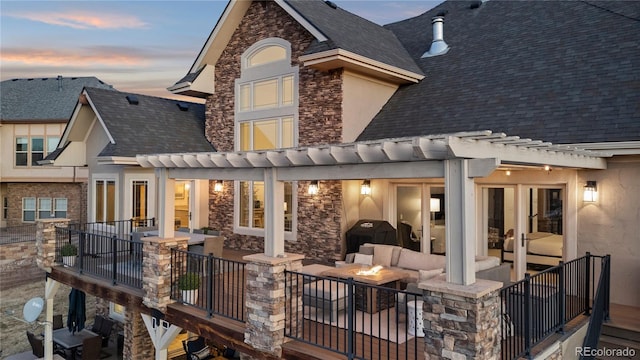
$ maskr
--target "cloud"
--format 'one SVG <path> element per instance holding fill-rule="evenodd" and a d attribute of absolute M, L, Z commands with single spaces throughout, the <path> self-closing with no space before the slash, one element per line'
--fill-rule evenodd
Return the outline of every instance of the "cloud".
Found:
<path fill-rule="evenodd" d="M 134 66 L 140 66 L 145 64 L 151 59 L 147 55 L 135 48 L 119 47 L 93 47 L 84 49 L 41 49 L 19 48 L 7 48 L 3 49 L 2 60 L 3 66 L 7 63 L 47 66 L 65 66 L 94 67 L 98 65 L 119 67 Z"/>
<path fill-rule="evenodd" d="M 148 27 L 148 24 L 134 16 L 123 14 L 103 13 L 97 14 L 80 11 L 70 12 L 24 12 L 8 14 L 11 17 L 29 20 L 53 25 L 70 27 L 76 29 L 121 29 L 144 28 Z"/>

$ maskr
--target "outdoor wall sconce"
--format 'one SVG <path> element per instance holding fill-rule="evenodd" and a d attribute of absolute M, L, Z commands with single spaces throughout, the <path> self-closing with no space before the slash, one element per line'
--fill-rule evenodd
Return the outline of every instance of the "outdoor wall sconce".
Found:
<path fill-rule="evenodd" d="M 360 191 L 362 195 L 370 195 L 371 193 L 370 179 L 365 179 L 362 184 L 360 190 Z"/>
<path fill-rule="evenodd" d="M 317 195 L 319 191 L 319 182 L 316 180 L 313 181 L 312 180 L 308 188 L 308 194 L 313 195 Z"/>
<path fill-rule="evenodd" d="M 597 198 L 597 186 L 596 181 L 587 181 L 586 185 L 584 187 L 583 201 L 586 202 L 595 202 Z"/>
<path fill-rule="evenodd" d="M 214 187 L 214 191 L 216 192 L 220 192 L 223 191 L 223 181 L 221 180 L 217 180 L 215 183 Z"/>

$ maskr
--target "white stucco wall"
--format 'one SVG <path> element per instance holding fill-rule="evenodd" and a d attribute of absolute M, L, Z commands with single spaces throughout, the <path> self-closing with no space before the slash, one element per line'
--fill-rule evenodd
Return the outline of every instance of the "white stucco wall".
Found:
<path fill-rule="evenodd" d="M 578 253 L 588 252 L 599 255 L 611 254 L 611 302 L 619 304 L 640 307 L 640 282 L 637 278 L 640 274 L 640 156 L 617 156 L 608 161 L 608 169 L 599 171 L 579 171 L 579 182 L 584 186 L 587 180 L 597 180 L 598 200 L 594 203 L 580 204 L 578 211 Z"/>
<path fill-rule="evenodd" d="M 379 112 L 382 107 L 396 91 L 399 86 L 392 84 L 369 78 L 352 72 L 345 71 L 343 77 L 342 89 L 343 93 L 343 101 L 342 105 L 343 115 L 343 142 L 353 142 L 375 115 Z"/>

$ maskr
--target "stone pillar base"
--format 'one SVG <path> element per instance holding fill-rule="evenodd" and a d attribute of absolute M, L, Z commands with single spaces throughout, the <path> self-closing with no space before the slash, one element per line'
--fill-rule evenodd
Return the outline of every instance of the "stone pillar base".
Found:
<path fill-rule="evenodd" d="M 425 359 L 499 359 L 501 352 L 500 323 L 500 301 L 499 292 L 503 283 L 479 279 L 472 285 L 459 285 L 446 282 L 443 276 L 419 283 L 419 287 L 424 290 L 423 314 L 424 318 L 425 348 Z"/>
<path fill-rule="evenodd" d="M 295 254 L 287 254 L 283 257 L 270 257 L 263 254 L 246 255 L 243 259 L 247 261 L 246 270 L 246 305 L 247 317 L 245 335 L 245 342 L 260 351 L 280 357 L 284 340 L 285 318 L 285 270 L 297 271 L 302 268 L 303 255 Z"/>

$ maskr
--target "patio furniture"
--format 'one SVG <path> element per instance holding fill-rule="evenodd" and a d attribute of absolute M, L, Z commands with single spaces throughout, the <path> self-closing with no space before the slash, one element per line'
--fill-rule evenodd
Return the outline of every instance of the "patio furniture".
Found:
<path fill-rule="evenodd" d="M 53 342 L 61 349 L 69 350 L 73 356 L 78 348 L 82 346 L 85 339 L 95 337 L 100 338 L 98 334 L 87 329 L 83 329 L 78 332 L 71 332 L 66 328 L 62 328 L 53 331 L 52 338 Z M 101 347 L 97 345 L 98 352 Z M 99 358 L 99 356 L 95 358 L 94 359 Z"/>
<path fill-rule="evenodd" d="M 94 319 L 94 322 L 91 329 L 90 330 L 95 333 L 99 333 L 102 325 L 102 322 L 104 318 L 100 315 L 96 315 Z"/>
<path fill-rule="evenodd" d="M 27 330 L 27 337 L 32 349 L 32 354 L 39 358 L 45 357 L 44 356 L 44 340 L 40 337 L 38 337 L 31 332 Z"/>
<path fill-rule="evenodd" d="M 423 308 L 423 300 L 415 300 L 407 302 L 407 308 L 408 334 L 419 337 L 425 337 L 424 331 Z"/>
<path fill-rule="evenodd" d="M 376 286 L 369 287 L 356 285 L 355 290 L 356 302 L 356 306 L 361 305 L 363 310 L 369 313 L 375 313 L 383 309 L 391 307 L 395 305 L 395 292 L 380 291 L 379 286 L 383 286 L 393 289 L 400 289 L 400 281 L 408 277 L 407 272 L 386 268 L 382 268 L 375 274 L 366 275 L 357 273 L 364 268 L 359 264 L 349 265 L 337 268 L 333 268 L 322 273 L 322 276 L 333 277 L 344 279 L 352 278 L 357 282 Z"/>
<path fill-rule="evenodd" d="M 327 313 L 332 321 L 337 321 L 337 315 L 340 310 L 344 310 L 346 307 L 347 297 L 346 284 L 335 280 L 321 280 L 308 283 L 303 285 L 303 305 L 314 307 L 319 310 L 324 317 Z"/>
<path fill-rule="evenodd" d="M 224 243 L 225 238 L 222 236 L 205 236 L 204 241 L 204 254 L 207 255 L 211 253 L 214 257 L 221 258 L 223 253 Z"/>
<path fill-rule="evenodd" d="M 212 359 L 214 355 L 211 355 L 210 350 L 203 337 L 199 337 L 195 338 L 191 338 L 183 341 L 183 346 L 187 356 L 187 359 L 193 360 Z"/>
<path fill-rule="evenodd" d="M 107 347 L 109 343 L 109 340 L 110 336 L 113 326 L 114 322 L 112 320 L 105 318 L 104 317 L 101 325 L 100 330 L 98 333 L 102 339 L 102 347 Z"/>
<path fill-rule="evenodd" d="M 55 330 L 64 327 L 63 318 L 62 314 L 56 314 L 54 315 L 53 316 L 52 329 Z"/>
<path fill-rule="evenodd" d="M 89 337 L 82 339 L 82 346 L 76 351 L 74 359 L 89 360 L 95 360 L 101 358 L 101 346 L 102 338 L 98 335 Z"/>

